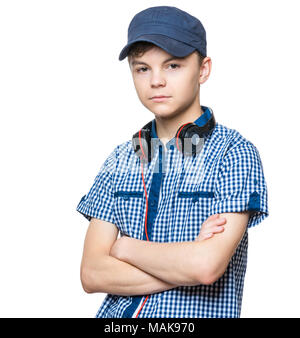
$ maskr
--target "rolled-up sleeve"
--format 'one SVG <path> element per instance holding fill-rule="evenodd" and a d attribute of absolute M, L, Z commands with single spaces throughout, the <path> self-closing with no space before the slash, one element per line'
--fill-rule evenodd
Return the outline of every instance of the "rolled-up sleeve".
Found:
<path fill-rule="evenodd" d="M 268 208 L 268 200 L 267 185 L 265 180 L 263 168 L 260 156 L 256 147 L 250 141 L 246 141 L 238 144 L 229 150 L 224 157 L 219 171 L 214 190 L 214 199 L 212 206 L 211 214 L 231 212 L 251 211 L 248 223 L 248 228 L 258 224 L 269 215 Z"/>
<path fill-rule="evenodd" d="M 112 177 L 111 167 L 113 167 L 115 158 L 115 152 L 113 151 L 108 157 L 102 165 L 97 175 L 94 180 L 94 182 L 87 194 L 82 197 L 76 209 L 81 214 L 90 221 L 92 218 L 96 218 L 113 223 L 115 223 L 115 218 L 113 204 L 114 206 L 114 191 Z"/>

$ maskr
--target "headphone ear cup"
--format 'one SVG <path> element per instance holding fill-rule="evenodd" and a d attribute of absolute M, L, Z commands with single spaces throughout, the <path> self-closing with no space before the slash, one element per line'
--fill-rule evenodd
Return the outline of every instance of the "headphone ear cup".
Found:
<path fill-rule="evenodd" d="M 188 123 L 179 127 L 176 134 L 176 145 L 179 151 L 180 151 L 185 155 L 189 156 L 194 155 L 199 152 L 201 151 L 203 144 L 203 138 L 201 130 L 198 125 L 197 125 L 193 123 Z"/>
<path fill-rule="evenodd" d="M 188 124 L 181 125 L 178 129 L 175 135 L 175 144 L 177 148 L 180 152 L 184 153 L 184 149 L 185 137 L 186 131 L 192 123 L 186 123 Z"/>
<path fill-rule="evenodd" d="M 152 121 L 151 121 L 145 125 L 142 129 L 133 135 L 132 139 L 132 143 L 133 149 L 136 155 L 146 162 L 151 162 L 152 157 L 151 144 L 151 127 Z"/>

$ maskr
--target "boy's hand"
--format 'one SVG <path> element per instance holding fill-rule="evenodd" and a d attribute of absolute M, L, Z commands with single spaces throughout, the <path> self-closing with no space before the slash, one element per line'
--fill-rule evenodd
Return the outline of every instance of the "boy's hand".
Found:
<path fill-rule="evenodd" d="M 126 252 L 127 252 L 130 245 L 130 241 L 134 241 L 136 239 L 132 238 L 131 238 L 125 235 L 123 235 L 123 236 L 116 240 L 112 246 L 110 251 L 109 255 L 120 260 L 124 260 Z"/>
<path fill-rule="evenodd" d="M 214 214 L 207 218 L 203 223 L 199 234 L 196 238 L 195 241 L 201 241 L 212 237 L 214 234 L 223 232 L 225 230 L 224 229 L 223 225 L 227 222 L 226 218 L 222 217 L 219 217 L 219 214 Z"/>

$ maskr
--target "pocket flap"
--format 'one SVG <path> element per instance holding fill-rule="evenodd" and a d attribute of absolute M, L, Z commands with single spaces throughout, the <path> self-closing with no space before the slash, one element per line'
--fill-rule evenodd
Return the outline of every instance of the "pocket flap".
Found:
<path fill-rule="evenodd" d="M 183 191 L 179 191 L 178 193 L 178 197 L 189 198 L 193 198 L 193 200 L 198 200 L 198 198 L 212 198 L 214 197 L 214 193 L 210 191 L 197 191 L 191 192 Z"/>
<path fill-rule="evenodd" d="M 124 198 L 127 199 L 131 197 L 139 197 L 139 198 L 143 197 L 143 192 L 139 191 L 117 191 L 114 193 L 114 197 L 118 197 L 119 196 Z"/>

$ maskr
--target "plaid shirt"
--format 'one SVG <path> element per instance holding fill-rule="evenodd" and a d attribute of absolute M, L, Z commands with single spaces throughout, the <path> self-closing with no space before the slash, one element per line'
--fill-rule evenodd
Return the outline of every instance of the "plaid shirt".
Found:
<path fill-rule="evenodd" d="M 151 162 L 144 166 L 144 179 L 147 190 L 148 204 L 147 229 L 150 242 L 171 242 L 194 241 L 198 235 L 202 224 L 210 215 L 217 213 L 251 211 L 247 229 L 228 265 L 224 275 L 211 285 L 181 286 L 158 293 L 151 294 L 139 314 L 139 318 L 190 318 L 213 317 L 240 317 L 244 280 L 247 262 L 248 228 L 257 225 L 268 216 L 267 189 L 260 156 L 255 146 L 237 131 L 217 123 L 213 131 L 205 136 L 202 150 L 194 157 L 183 156 L 176 147 L 174 138 L 167 143 L 165 149 L 162 142 L 157 137 L 155 120 L 152 120 L 152 137 L 157 139 L 154 149 L 154 156 Z M 134 154 L 131 139 L 117 146 L 103 163 L 88 193 L 81 198 L 76 210 L 89 220 L 93 217 L 107 221 L 116 225 L 121 233 L 134 238 L 146 240 L 144 224 L 145 220 L 146 202 L 141 174 L 140 159 Z M 123 296 L 107 294 L 96 315 L 102 318 L 134 317 L 146 296 Z M 204 113 L 193 122 L 201 126 L 208 120 L 211 113 L 210 107 L 201 106 Z"/>

